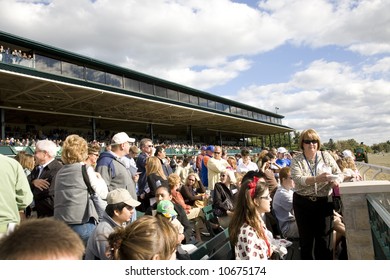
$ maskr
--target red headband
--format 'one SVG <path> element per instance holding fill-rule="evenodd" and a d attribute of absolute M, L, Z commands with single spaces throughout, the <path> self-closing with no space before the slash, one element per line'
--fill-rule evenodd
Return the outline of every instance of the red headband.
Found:
<path fill-rule="evenodd" d="M 259 178 L 255 176 L 254 176 L 252 181 L 248 184 L 248 186 L 250 190 L 250 195 L 253 199 L 254 198 L 256 189 L 257 183 L 259 180 Z"/>

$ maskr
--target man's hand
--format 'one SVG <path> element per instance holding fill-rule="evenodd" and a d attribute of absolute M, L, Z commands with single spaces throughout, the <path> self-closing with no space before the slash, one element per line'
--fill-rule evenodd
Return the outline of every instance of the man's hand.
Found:
<path fill-rule="evenodd" d="M 48 189 L 50 186 L 50 184 L 47 179 L 36 179 L 32 181 L 33 186 L 37 188 L 41 191 Z"/>

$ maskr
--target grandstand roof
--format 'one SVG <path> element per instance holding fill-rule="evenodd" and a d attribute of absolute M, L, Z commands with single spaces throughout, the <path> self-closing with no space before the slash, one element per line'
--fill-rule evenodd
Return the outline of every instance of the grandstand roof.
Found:
<path fill-rule="evenodd" d="M 205 108 L 198 105 L 172 100 L 151 94 L 128 90 L 105 84 L 37 70 L 31 67 L 25 67 L 9 63 L 0 63 L 0 108 L 7 109 L 6 122 L 19 123 L 34 122 L 38 124 L 70 127 L 81 126 L 90 127 L 89 118 L 96 118 L 97 128 L 114 130 L 137 131 L 145 132 L 146 125 L 153 124 L 153 128 L 156 133 L 188 135 L 188 126 L 192 127 L 193 134 L 208 134 L 212 135 L 220 131 L 225 135 L 230 134 L 237 134 L 249 136 L 257 136 L 289 132 L 293 129 L 276 122 L 260 120 L 245 116 L 241 116 L 210 108 Z M 197 97 L 238 107 L 276 120 L 284 118 L 283 116 L 252 107 L 180 85 L 97 61 L 64 51 L 47 47 L 24 39 L 15 39 L 12 35 L 0 33 L 0 42 L 6 40 L 20 48 L 24 46 L 26 50 L 36 50 L 51 57 L 56 57 L 80 65 L 84 65 L 116 74 L 126 75 L 135 80 L 166 88 Z"/>

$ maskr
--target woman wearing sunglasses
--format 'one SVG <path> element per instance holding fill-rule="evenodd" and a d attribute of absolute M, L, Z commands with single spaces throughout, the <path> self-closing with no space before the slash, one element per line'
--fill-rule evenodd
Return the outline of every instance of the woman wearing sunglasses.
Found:
<path fill-rule="evenodd" d="M 301 257 L 304 260 L 317 259 L 326 260 L 333 259 L 332 246 L 333 209 L 332 194 L 333 188 L 337 188 L 339 184 L 343 181 L 343 176 L 335 160 L 328 152 L 320 151 L 321 145 L 320 137 L 314 129 L 307 129 L 300 134 L 299 145 L 303 152 L 292 159 L 291 168 L 291 174 L 295 183 L 295 191 L 293 197 L 293 207 L 300 237 Z"/>

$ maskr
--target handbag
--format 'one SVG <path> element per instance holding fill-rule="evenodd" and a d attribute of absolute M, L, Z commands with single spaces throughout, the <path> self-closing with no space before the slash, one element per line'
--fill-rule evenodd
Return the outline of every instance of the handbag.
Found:
<path fill-rule="evenodd" d="M 223 207 L 227 210 L 229 211 L 233 211 L 234 209 L 233 203 L 232 203 L 231 199 L 227 196 L 225 200 L 222 203 Z"/>
<path fill-rule="evenodd" d="M 101 221 L 107 205 L 107 202 L 102 199 L 93 189 L 90 182 L 87 172 L 86 165 L 82 165 L 82 173 L 84 181 L 87 186 L 88 192 L 89 193 L 88 206 L 89 213 L 93 213 L 93 210 L 91 209 L 92 205 L 93 205 L 98 215 L 98 220 Z"/>

